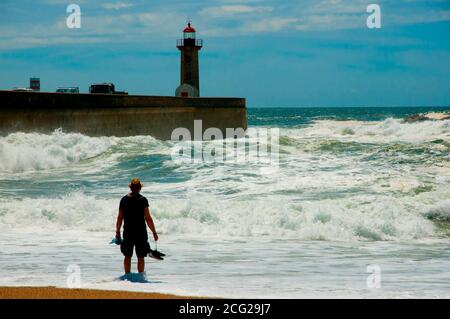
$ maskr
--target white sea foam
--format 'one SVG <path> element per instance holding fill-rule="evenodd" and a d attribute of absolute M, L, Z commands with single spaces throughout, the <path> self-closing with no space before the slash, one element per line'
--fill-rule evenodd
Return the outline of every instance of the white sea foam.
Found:
<path fill-rule="evenodd" d="M 62 167 L 94 157 L 106 151 L 112 144 L 112 139 L 104 137 L 95 138 L 73 133 L 64 133 L 60 130 L 56 130 L 53 134 L 24 133 L 14 133 L 4 137 L 0 137 L 0 172 L 18 173 L 30 171 L 44 170 Z"/>
<path fill-rule="evenodd" d="M 398 142 L 417 143 L 433 141 L 439 139 L 450 142 L 450 120 L 417 122 L 413 123 L 407 123 L 402 120 L 390 118 L 383 121 L 377 122 L 355 121 L 346 121 L 324 120 L 315 121 L 312 125 L 302 129 L 283 129 L 281 134 L 294 138 L 321 138 L 370 143 L 385 143 Z"/>
<path fill-rule="evenodd" d="M 415 203 L 406 198 L 396 198 L 388 196 L 356 196 L 345 199 L 333 199 L 317 201 L 305 201 L 296 203 L 272 196 L 266 199 L 230 201 L 211 196 L 198 195 L 182 199 L 155 199 L 151 201 L 151 210 L 156 219 L 160 231 L 166 235 L 184 234 L 190 236 L 209 236 L 227 238 L 238 236 L 248 237 L 293 238 L 304 240 L 346 241 L 361 240 L 401 240 L 430 238 L 436 235 L 433 223 L 424 217 L 434 211 L 440 214 L 448 213 L 448 205 L 439 204 L 436 206 L 423 204 L 418 197 Z M 15 228 L 33 227 L 37 229 L 107 231 L 114 228 L 119 198 L 109 199 L 101 199 L 78 192 L 60 198 L 28 198 L 0 203 L 0 223 Z"/>
<path fill-rule="evenodd" d="M 123 138 L 107 137 L 89 137 L 81 134 L 67 133 L 58 130 L 51 134 L 25 133 L 14 133 L 4 137 L 0 137 L 0 173 L 16 173 L 45 170 L 63 167 L 97 156 L 107 151 L 113 146 L 117 146 L 111 156 L 117 157 L 118 153 L 128 155 L 138 154 L 142 155 L 159 153 L 164 154 L 169 154 L 173 145 L 169 142 L 159 141 L 149 136 L 140 136 Z M 450 120 L 412 123 L 405 123 L 397 119 L 388 119 L 380 122 L 342 121 L 323 120 L 317 121 L 310 126 L 304 128 L 290 129 L 282 129 L 282 144 L 292 144 L 313 139 L 318 143 L 322 140 L 335 140 L 375 143 L 383 143 L 398 142 L 417 143 L 433 141 L 439 139 L 450 143 Z M 435 147 L 443 147 L 441 144 Z"/>
<path fill-rule="evenodd" d="M 100 158 L 97 162 L 82 167 L 80 173 L 87 173 L 107 168 L 112 164 L 117 163 L 121 157 L 140 156 L 154 154 L 170 154 L 170 144 L 158 140 L 150 136 L 136 136 L 119 138 L 115 137 L 91 137 L 76 133 L 65 133 L 60 130 L 55 130 L 52 134 L 24 133 L 20 132 L 11 134 L 5 137 L 0 137 L 0 174 L 6 174 L 10 177 L 18 173 L 30 173 L 60 168 L 69 168 L 79 164 L 88 159 Z"/>
<path fill-rule="evenodd" d="M 0 201 L 0 219 L 2 224 L 6 224 L 16 228 L 32 227 L 37 229 L 58 230 L 80 229 L 85 230 L 101 230 L 110 229 L 114 222 L 115 215 L 117 212 L 118 203 L 111 201 L 99 199 L 92 196 L 87 196 L 80 192 L 75 192 L 69 195 L 55 198 L 27 198 L 11 201 Z"/>
<path fill-rule="evenodd" d="M 381 144 L 390 141 L 414 143 L 433 141 L 437 139 L 449 140 L 449 121 L 406 124 L 392 118 L 381 122 L 335 121 L 316 121 L 310 127 L 284 130 L 286 140 L 281 149 L 280 170 L 264 173 L 253 163 L 240 163 L 229 165 L 213 165 L 201 163 L 174 166 L 168 158 L 163 164 L 164 168 L 185 177 L 182 182 L 155 184 L 151 179 L 143 181 L 150 196 L 152 210 L 162 231 L 169 234 L 203 235 L 208 236 L 287 237 L 308 240 L 403 240 L 427 238 L 436 236 L 434 224 L 429 220 L 430 214 L 445 216 L 447 207 L 441 203 L 449 193 L 448 184 L 450 178 L 432 171 L 433 162 L 392 164 L 392 159 L 402 159 L 401 154 L 391 158 L 380 157 L 368 160 L 359 155 L 324 152 L 290 152 L 289 148 L 305 139 L 316 145 L 333 139 Z M 120 161 L 121 157 L 161 154 L 170 155 L 172 143 L 159 141 L 151 137 L 141 136 L 123 138 L 107 137 L 96 138 L 57 131 L 50 135 L 17 133 L 0 138 L 0 172 L 19 172 L 67 167 L 67 174 L 71 173 L 70 167 L 86 159 L 102 155 L 100 162 Z M 105 195 L 99 197 L 79 190 L 64 196 L 56 196 L 43 193 L 42 196 L 0 199 L 0 223 L 16 228 L 28 227 L 31 219 L 34 227 L 45 229 L 77 229 L 97 231 L 113 229 L 119 199 Z M 444 152 L 443 145 L 438 143 L 436 151 Z M 120 174 L 127 174 L 128 167 L 124 166 Z M 419 152 L 417 156 L 430 157 Z"/>

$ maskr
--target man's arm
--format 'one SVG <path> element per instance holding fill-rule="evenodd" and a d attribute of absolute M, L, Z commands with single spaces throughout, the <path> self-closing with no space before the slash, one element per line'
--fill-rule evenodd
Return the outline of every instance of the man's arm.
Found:
<path fill-rule="evenodd" d="M 148 207 L 146 207 L 145 210 L 145 219 L 147 223 L 148 227 L 149 227 L 153 234 L 154 240 L 157 241 L 158 239 L 158 237 L 155 226 Z"/>
<path fill-rule="evenodd" d="M 120 232 L 122 224 L 123 218 L 123 212 L 121 208 L 119 208 L 119 211 L 116 224 L 116 237 L 119 238 L 120 238 Z"/>

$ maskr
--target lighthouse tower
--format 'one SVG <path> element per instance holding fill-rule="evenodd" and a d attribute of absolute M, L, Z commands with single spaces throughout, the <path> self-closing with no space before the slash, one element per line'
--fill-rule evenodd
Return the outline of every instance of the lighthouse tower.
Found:
<path fill-rule="evenodd" d="M 199 71 L 199 66 L 198 51 L 203 47 L 203 40 L 199 39 L 196 39 L 196 31 L 189 22 L 183 33 L 183 39 L 177 40 L 177 47 L 181 53 L 180 85 L 176 91 L 176 96 L 183 97 L 198 97 L 200 94 Z"/>

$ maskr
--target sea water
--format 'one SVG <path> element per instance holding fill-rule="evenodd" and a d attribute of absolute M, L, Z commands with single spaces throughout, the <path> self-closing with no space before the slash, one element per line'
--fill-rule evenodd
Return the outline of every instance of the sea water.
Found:
<path fill-rule="evenodd" d="M 450 120 L 408 123 L 402 120 L 407 116 L 428 111 L 445 111 L 445 108 L 269 108 L 248 110 L 249 126 L 255 128 L 280 128 L 279 162 L 276 171 L 257 169 L 254 162 L 222 163 L 176 163 L 171 158 L 174 142 L 157 140 L 150 136 L 116 137 L 92 137 L 57 130 L 50 134 L 16 132 L 0 138 L 0 286 L 70 286 L 74 275 L 79 277 L 78 285 L 85 288 L 162 292 L 190 295 L 229 297 L 325 297 L 330 298 L 353 297 L 380 298 L 403 297 L 450 298 Z M 140 177 L 144 184 L 143 195 L 147 197 L 160 237 L 157 248 L 168 255 L 163 262 L 147 258 L 147 282 L 122 281 L 122 258 L 118 246 L 109 244 L 115 233 L 115 224 L 120 198 L 128 192 L 127 186 L 131 177 Z"/>

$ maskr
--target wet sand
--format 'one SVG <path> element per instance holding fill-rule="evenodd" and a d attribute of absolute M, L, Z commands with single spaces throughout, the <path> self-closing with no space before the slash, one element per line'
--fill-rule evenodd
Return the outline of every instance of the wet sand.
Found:
<path fill-rule="evenodd" d="M 0 299 L 195 299 L 191 297 L 171 295 L 170 294 L 148 293 L 141 292 L 121 291 L 98 290 L 84 289 L 70 289 L 50 287 L 0 287 Z"/>

